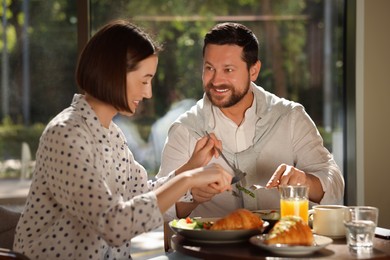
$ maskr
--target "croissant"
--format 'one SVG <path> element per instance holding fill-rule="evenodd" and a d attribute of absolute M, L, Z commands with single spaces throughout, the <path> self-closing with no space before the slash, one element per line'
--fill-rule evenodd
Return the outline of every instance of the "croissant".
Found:
<path fill-rule="evenodd" d="M 277 244 L 298 245 L 309 246 L 313 245 L 314 239 L 312 232 L 310 228 L 300 217 L 296 216 L 285 216 L 280 219 L 269 232 L 267 237 L 265 240 L 265 244 Z"/>
<path fill-rule="evenodd" d="M 232 212 L 223 218 L 222 218 L 218 220 L 211 226 L 210 230 L 235 230 L 254 229 L 258 229 L 262 228 L 263 224 L 263 223 L 262 219 L 250 211 L 242 208 L 243 209 L 238 209 Z"/>

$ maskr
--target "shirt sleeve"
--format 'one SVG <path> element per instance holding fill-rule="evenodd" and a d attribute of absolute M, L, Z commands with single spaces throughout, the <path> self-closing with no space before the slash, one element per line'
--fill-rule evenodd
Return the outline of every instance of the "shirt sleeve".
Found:
<path fill-rule="evenodd" d="M 174 124 L 169 130 L 167 139 L 162 152 L 161 165 L 158 173 L 156 176 L 159 178 L 167 175 L 171 172 L 177 169 L 189 160 L 192 154 L 195 144 L 196 140 L 191 137 L 188 131 L 184 126 L 178 124 Z"/>
<path fill-rule="evenodd" d="M 315 176 L 320 180 L 322 187 L 325 192 L 320 204 L 343 204 L 344 188 L 344 180 L 340 170 L 333 158 L 332 154 L 324 147 L 322 138 L 311 118 L 307 114 L 302 107 L 298 107 L 292 110 L 291 122 L 292 126 L 291 137 L 295 160 L 297 168 L 302 170 Z"/>
<path fill-rule="evenodd" d="M 116 173 L 110 167 L 109 157 L 112 151 L 103 145 L 93 145 L 94 141 L 88 131 L 77 126 L 71 128 L 55 126 L 45 134 L 43 142 L 44 150 L 40 155 L 45 156 L 44 175 L 49 188 L 48 192 L 52 193 L 53 197 L 64 210 L 97 233 L 111 246 L 119 246 L 139 234 L 150 231 L 163 223 L 162 215 L 158 207 L 157 200 L 155 193 L 147 190 L 147 175 L 143 167 L 139 167 L 132 157 L 128 157 L 129 170 L 133 172 L 134 179 L 129 179 L 127 188 L 136 191 L 135 195 L 126 200 L 121 192 L 113 190 L 109 182 L 115 180 L 109 176 Z M 62 135 L 61 142 L 55 142 L 59 139 L 57 135 Z"/>
<path fill-rule="evenodd" d="M 190 135 L 187 129 L 183 125 L 176 124 L 170 128 L 166 142 L 162 152 L 161 165 L 158 173 L 156 176 L 158 179 L 168 175 L 177 169 L 189 160 L 192 154 L 193 148 L 194 150 L 196 140 Z M 177 217 L 175 205 L 174 205 L 164 213 L 164 219 L 166 221 L 171 220 Z M 192 196 L 190 190 L 179 200 L 185 202 L 192 202 Z"/>

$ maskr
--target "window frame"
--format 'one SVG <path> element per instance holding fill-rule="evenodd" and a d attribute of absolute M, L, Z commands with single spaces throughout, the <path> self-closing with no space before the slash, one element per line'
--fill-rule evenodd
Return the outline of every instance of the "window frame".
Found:
<path fill-rule="evenodd" d="M 357 204 L 357 162 L 356 139 L 356 124 L 357 126 L 356 117 L 356 0 L 345 0 L 345 26 L 344 59 L 345 63 L 344 70 L 344 100 L 343 137 L 344 141 L 343 145 L 344 161 L 342 170 L 345 181 L 344 205 L 353 205 Z M 90 18 L 90 0 L 77 0 L 77 11 L 78 53 L 80 54 L 83 48 L 86 44 L 90 36 L 91 21 Z"/>

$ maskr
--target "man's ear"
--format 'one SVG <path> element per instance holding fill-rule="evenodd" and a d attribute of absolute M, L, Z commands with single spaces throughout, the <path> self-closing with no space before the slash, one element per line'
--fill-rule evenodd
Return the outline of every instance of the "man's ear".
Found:
<path fill-rule="evenodd" d="M 255 64 L 251 66 L 249 73 L 250 73 L 250 80 L 252 81 L 256 81 L 257 78 L 259 74 L 261 67 L 261 62 L 259 59 Z"/>

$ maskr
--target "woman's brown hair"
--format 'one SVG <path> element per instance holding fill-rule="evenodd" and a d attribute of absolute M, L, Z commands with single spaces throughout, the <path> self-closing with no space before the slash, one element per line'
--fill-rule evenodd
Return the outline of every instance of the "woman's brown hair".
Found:
<path fill-rule="evenodd" d="M 82 51 L 77 65 L 76 76 L 76 81 L 80 89 L 100 100 L 113 106 L 119 111 L 134 112 L 130 110 L 127 100 L 126 79 L 126 74 L 137 69 L 139 62 L 159 52 L 161 48 L 158 44 L 154 42 L 148 34 L 135 25 L 125 20 L 117 20 L 109 23 L 98 31 L 89 41 Z"/>

